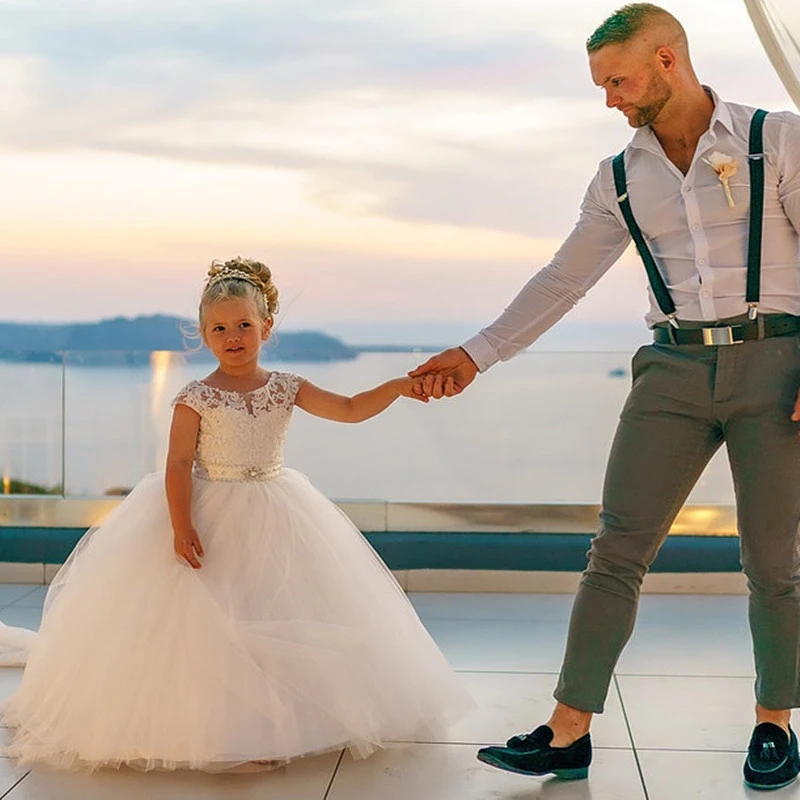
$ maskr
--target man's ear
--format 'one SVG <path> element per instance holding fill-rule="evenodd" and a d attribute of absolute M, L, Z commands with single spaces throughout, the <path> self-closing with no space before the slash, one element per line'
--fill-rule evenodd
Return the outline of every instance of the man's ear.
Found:
<path fill-rule="evenodd" d="M 675 70 L 677 65 L 677 56 L 675 52 L 671 47 L 666 46 L 662 46 L 657 49 L 656 56 L 657 60 L 662 69 L 668 72 L 671 72 Z"/>

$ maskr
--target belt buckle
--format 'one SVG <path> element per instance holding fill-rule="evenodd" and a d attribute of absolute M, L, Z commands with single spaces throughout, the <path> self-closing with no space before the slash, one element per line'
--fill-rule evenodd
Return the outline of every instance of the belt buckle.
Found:
<path fill-rule="evenodd" d="M 734 333 L 734 326 L 721 326 L 717 327 L 712 327 L 702 328 L 703 344 L 707 346 L 729 345 L 741 343 L 745 340 L 742 338 L 735 338 Z"/>

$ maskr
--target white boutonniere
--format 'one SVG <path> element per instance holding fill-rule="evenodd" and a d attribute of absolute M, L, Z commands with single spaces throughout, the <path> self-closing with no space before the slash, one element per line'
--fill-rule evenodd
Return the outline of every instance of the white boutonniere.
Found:
<path fill-rule="evenodd" d="M 722 185 L 729 207 L 733 208 L 735 204 L 730 190 L 729 179 L 736 175 L 738 171 L 738 163 L 734 157 L 715 151 L 707 157 L 703 159 L 716 173 Z"/>

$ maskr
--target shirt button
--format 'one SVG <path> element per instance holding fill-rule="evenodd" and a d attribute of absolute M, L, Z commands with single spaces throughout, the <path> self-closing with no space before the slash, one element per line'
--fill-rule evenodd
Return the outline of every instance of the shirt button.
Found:
<path fill-rule="evenodd" d="M 699 231 L 701 226 L 698 223 L 694 223 L 690 226 L 693 231 Z"/>
<path fill-rule="evenodd" d="M 706 260 L 704 258 L 700 258 L 697 260 L 697 264 L 701 266 L 705 265 L 706 264 Z"/>
<path fill-rule="evenodd" d="M 700 296 L 704 298 L 707 298 L 711 296 L 711 292 L 705 289 L 700 291 Z"/>

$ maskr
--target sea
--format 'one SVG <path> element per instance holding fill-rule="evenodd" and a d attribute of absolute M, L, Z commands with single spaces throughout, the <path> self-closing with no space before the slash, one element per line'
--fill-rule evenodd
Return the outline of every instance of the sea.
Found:
<path fill-rule="evenodd" d="M 425 404 L 402 398 L 379 416 L 354 426 L 311 417 L 300 409 L 294 411 L 285 453 L 285 464 L 304 472 L 321 491 L 336 501 L 531 503 L 600 503 L 605 463 L 620 412 L 630 386 L 630 360 L 637 343 L 612 350 L 545 349 L 537 346 L 481 374 L 461 396 Z M 66 360 L 63 364 L 0 363 L 0 471 L 7 492 L 12 478 L 39 485 L 68 496 L 96 496 L 127 491 L 146 474 L 164 468 L 172 399 L 183 385 L 210 372 L 214 364 L 187 361 L 182 353 L 154 352 L 149 364 L 134 366 L 87 366 Z M 266 368 L 298 373 L 330 391 L 352 394 L 409 371 L 426 358 L 427 352 L 365 352 L 353 360 L 321 363 L 270 363 L 267 352 Z M 711 461 L 688 502 L 732 504 L 733 491 L 726 458 L 723 451 Z"/>

